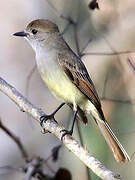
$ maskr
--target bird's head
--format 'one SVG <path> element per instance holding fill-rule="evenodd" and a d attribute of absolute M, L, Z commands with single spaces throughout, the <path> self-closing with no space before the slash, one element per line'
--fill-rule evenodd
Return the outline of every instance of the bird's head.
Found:
<path fill-rule="evenodd" d="M 26 30 L 20 31 L 22 32 L 17 32 L 14 34 L 13 35 L 22 37 L 26 38 L 33 48 L 35 50 L 40 46 L 44 46 L 45 43 L 49 43 L 49 37 L 54 37 L 51 35 L 55 34 L 59 34 L 59 30 L 57 25 L 52 22 L 48 20 L 42 19 L 37 19 L 39 20 L 35 20 L 29 23 L 25 29 Z"/>

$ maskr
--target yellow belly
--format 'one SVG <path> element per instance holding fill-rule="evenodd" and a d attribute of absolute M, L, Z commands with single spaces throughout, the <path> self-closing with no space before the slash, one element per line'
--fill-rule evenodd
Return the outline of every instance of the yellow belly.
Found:
<path fill-rule="evenodd" d="M 54 72 L 52 72 L 48 74 L 41 74 L 41 76 L 44 81 L 48 87 L 55 96 L 60 98 L 67 102 L 72 103 L 78 104 L 80 101 L 84 100 L 85 96 L 83 94 L 71 81 L 66 75 L 65 73 L 60 70 Z"/>
<path fill-rule="evenodd" d="M 79 104 L 84 102 L 84 101 L 88 100 L 84 94 L 75 86 L 67 76 L 63 70 L 60 66 L 56 58 L 57 57 L 54 53 L 54 57 L 53 58 L 51 53 L 51 55 L 49 54 L 45 54 L 43 58 L 42 57 L 38 58 L 37 59 L 37 65 L 41 76 L 43 80 L 48 87 L 55 96 L 62 99 L 66 102 L 71 103 L 75 105 L 79 105 Z M 46 58 L 45 56 L 46 55 Z"/>

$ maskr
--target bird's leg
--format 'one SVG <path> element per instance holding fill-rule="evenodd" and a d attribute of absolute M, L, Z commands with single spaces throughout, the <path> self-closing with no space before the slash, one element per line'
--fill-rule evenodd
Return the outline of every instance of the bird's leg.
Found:
<path fill-rule="evenodd" d="M 65 129 L 61 130 L 61 132 L 65 132 L 62 134 L 61 140 L 63 140 L 63 137 L 68 134 L 72 135 L 73 133 L 73 131 L 74 127 L 77 114 L 77 110 L 75 111 L 74 112 L 73 117 L 73 121 L 72 126 L 70 131 L 69 129 L 69 131 Z"/>
<path fill-rule="evenodd" d="M 46 120 L 51 119 L 53 118 L 56 123 L 57 123 L 57 122 L 54 117 L 57 112 L 63 107 L 64 104 L 65 106 L 65 103 L 63 103 L 59 105 L 54 112 L 49 115 L 44 115 L 40 117 L 40 125 L 42 126 L 44 121 L 48 121 Z"/>

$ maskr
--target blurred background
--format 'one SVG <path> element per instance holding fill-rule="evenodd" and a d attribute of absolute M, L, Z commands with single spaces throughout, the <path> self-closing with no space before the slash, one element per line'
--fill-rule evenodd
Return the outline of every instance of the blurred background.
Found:
<path fill-rule="evenodd" d="M 59 16 L 71 17 L 77 24 L 77 31 L 80 50 L 84 48 L 89 40 L 90 41 L 84 53 L 96 53 L 98 54 L 84 56 L 82 58 L 95 85 L 99 95 L 102 100 L 103 109 L 106 117 L 118 138 L 131 157 L 135 151 L 135 122 L 134 118 L 135 110 L 134 104 L 135 94 L 134 90 L 135 86 L 135 73 L 128 61 L 129 58 L 134 65 L 135 62 L 134 53 L 111 55 L 99 54 L 97 53 L 113 53 L 130 50 L 135 51 L 135 5 L 134 0 L 107 0 L 99 1 L 99 9 L 91 10 L 87 7 L 90 1 L 86 0 L 59 0 L 55 1 L 51 0 L 19 0 L 0 1 L 0 20 L 1 24 L 0 33 L 0 76 L 6 80 L 20 91 L 23 95 L 27 95 L 30 101 L 37 106 L 41 108 L 48 114 L 52 112 L 61 102 L 54 97 L 43 83 L 37 70 L 30 76 L 31 71 L 35 65 L 35 55 L 32 49 L 24 39 L 12 36 L 13 33 L 23 30 L 30 21 L 40 18 L 49 19 L 58 24 L 61 32 L 66 28 L 64 32 L 64 37 L 72 49 L 77 53 L 72 24 L 67 29 L 68 22 Z M 21 112 L 17 106 L 7 97 L 0 92 L 0 116 L 3 124 L 19 137 L 24 146 L 31 157 L 35 155 L 42 156 L 45 160 L 49 156 L 53 147 L 62 143 L 57 138 L 50 134 L 42 135 L 41 128 L 34 120 L 29 118 L 26 113 Z M 115 172 L 119 173 L 125 180 L 133 180 L 135 176 L 135 156 L 132 157 L 132 161 L 126 164 L 117 164 L 114 159 L 112 154 L 94 123 L 92 121 L 86 126 L 79 122 L 83 143 L 86 144 L 88 150 L 106 166 Z M 71 172 L 73 180 L 87 180 L 88 178 L 86 167 L 71 153 L 63 146 L 60 151 L 59 157 L 56 163 L 49 161 L 48 163 L 55 173 L 61 167 L 67 168 Z M 19 167 L 23 166 L 24 162 L 18 149 L 15 143 L 0 129 L 0 167 L 9 165 L 15 167 Z M 65 106 L 56 114 L 56 119 L 67 128 L 70 127 L 69 121 L 73 117 L 69 107 Z M 12 171 L 5 171 L 0 168 L 0 180 L 9 180 L 24 179 L 24 174 Z M 44 169 L 45 173 L 53 176 L 52 170 L 45 166 Z M 91 180 L 99 180 L 99 178 L 90 171 Z M 78 132 L 76 126 L 73 136 L 79 140 Z M 26 94 L 26 89 L 28 90 Z"/>

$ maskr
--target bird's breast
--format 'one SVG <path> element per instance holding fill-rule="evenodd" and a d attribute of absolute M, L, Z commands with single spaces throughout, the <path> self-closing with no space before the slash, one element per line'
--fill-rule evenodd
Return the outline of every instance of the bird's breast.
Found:
<path fill-rule="evenodd" d="M 60 98 L 67 102 L 74 103 L 78 104 L 79 101 L 84 98 L 84 96 L 80 90 L 75 86 L 67 76 L 64 71 L 60 66 L 58 62 L 55 58 L 50 58 L 50 56 L 48 57 L 45 58 L 47 59 L 38 59 L 37 62 L 38 68 L 40 73 L 43 80 L 51 91 L 55 96 Z"/>

